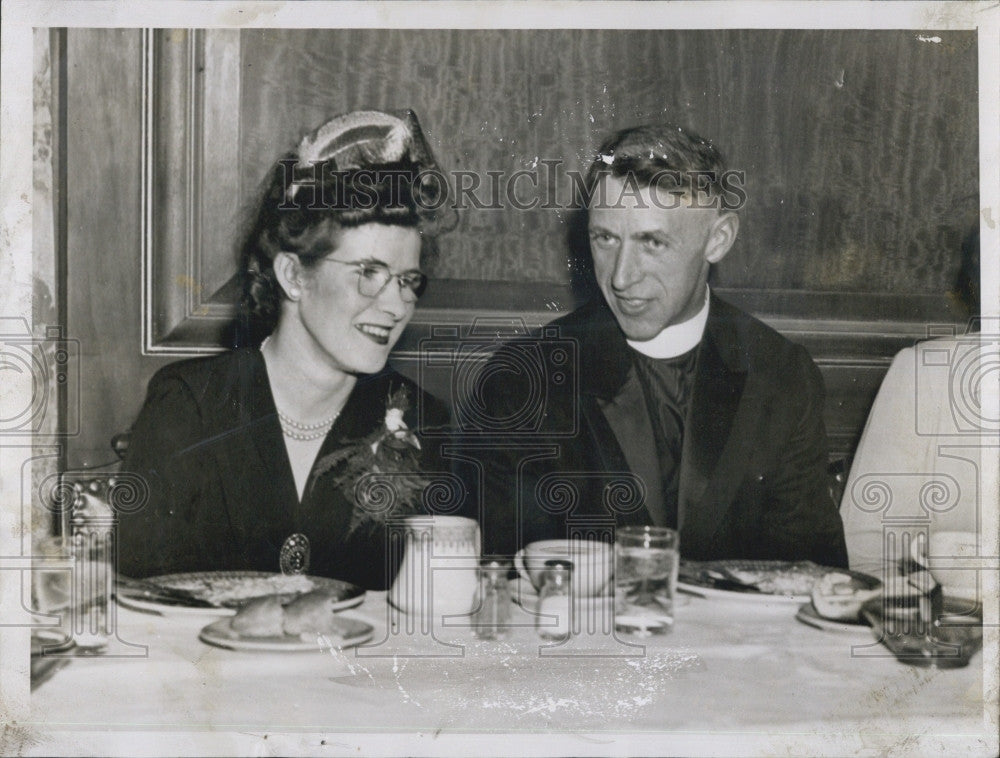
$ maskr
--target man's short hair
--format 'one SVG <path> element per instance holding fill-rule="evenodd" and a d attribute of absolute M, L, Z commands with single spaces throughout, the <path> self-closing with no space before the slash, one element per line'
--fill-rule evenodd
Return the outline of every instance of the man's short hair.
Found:
<path fill-rule="evenodd" d="M 593 197 L 597 182 L 607 176 L 635 183 L 639 187 L 655 186 L 666 191 L 690 194 L 700 190 L 714 200 L 722 194 L 726 166 L 722 155 L 712 143 L 678 126 L 670 124 L 651 124 L 628 128 L 615 133 L 602 144 L 595 159 L 588 170 L 586 181 L 587 200 Z"/>

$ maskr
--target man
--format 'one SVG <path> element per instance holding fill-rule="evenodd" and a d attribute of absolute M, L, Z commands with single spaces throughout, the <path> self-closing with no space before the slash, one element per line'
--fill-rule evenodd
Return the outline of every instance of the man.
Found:
<path fill-rule="evenodd" d="M 485 551 L 506 554 L 536 539 L 567 536 L 569 527 L 612 518 L 616 524 L 655 524 L 679 529 L 682 556 L 689 559 L 809 559 L 825 565 L 847 566 L 842 524 L 826 484 L 827 448 L 822 414 L 824 390 L 821 376 L 805 350 L 713 294 L 707 284 L 710 267 L 728 254 L 739 231 L 739 215 L 724 206 L 726 172 L 714 146 L 678 128 L 664 125 L 622 130 L 603 145 L 587 176 L 587 221 L 594 272 L 603 297 L 554 322 L 535 350 L 550 378 L 541 395 L 530 371 L 519 370 L 528 352 L 514 344 L 501 349 L 483 373 L 477 396 L 492 419 L 511 419 L 506 442 L 487 457 L 483 493 Z M 553 340 L 575 347 L 575 374 L 568 379 L 547 369 Z M 523 423 L 534 396 L 544 404 L 535 426 Z"/>

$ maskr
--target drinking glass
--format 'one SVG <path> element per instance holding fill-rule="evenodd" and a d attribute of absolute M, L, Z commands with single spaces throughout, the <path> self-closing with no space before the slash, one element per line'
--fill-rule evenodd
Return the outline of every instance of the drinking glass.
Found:
<path fill-rule="evenodd" d="M 40 655 L 60 651 L 72 644 L 71 623 L 72 612 L 71 601 L 72 547 L 61 537 L 45 536 L 35 539 L 32 550 L 31 593 L 31 606 L 35 621 L 33 629 L 33 649 L 37 646 Z"/>
<path fill-rule="evenodd" d="M 667 633 L 672 628 L 674 621 L 674 604 L 679 562 L 679 537 L 676 531 L 665 527 L 643 526 L 619 528 L 616 533 L 615 552 L 615 616 L 616 630 L 620 633 L 642 636 Z"/>

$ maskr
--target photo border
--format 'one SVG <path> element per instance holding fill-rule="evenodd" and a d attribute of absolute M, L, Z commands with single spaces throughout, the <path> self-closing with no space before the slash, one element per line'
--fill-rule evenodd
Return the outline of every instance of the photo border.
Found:
<path fill-rule="evenodd" d="M 0 315 L 32 319 L 32 90 L 32 27 L 269 27 L 320 28 L 317 19 L 336 19 L 338 28 L 655 28 L 688 29 L 721 28 L 979 30 L 980 225 L 982 246 L 981 281 L 983 318 L 1000 318 L 1000 149 L 1000 8 L 993 2 L 715 2 L 711 3 L 515 2 L 344 2 L 272 3 L 204 2 L 4 2 L 0 70 L 0 134 L 0 205 L 4 211 L 0 240 L 0 267 L 5 285 L 0 292 Z M 398 736 L 374 733 L 350 735 L 364 754 L 404 753 L 414 755 L 464 754 L 473 751 L 531 754 L 561 754 L 568 745 L 558 733 L 499 743 L 494 735 L 416 735 L 405 742 Z M 0 746 L 6 755 L 30 750 L 32 741 L 28 709 L 28 629 L 0 628 L 0 685 L 6 724 Z M 787 749 L 800 752 L 815 744 L 827 752 L 836 744 L 832 735 L 782 735 L 777 728 L 774 734 L 694 734 L 673 736 L 670 749 L 689 754 L 734 750 L 750 753 Z M 179 733 L 120 732 L 104 743 L 99 733 L 79 734 L 80 751 L 127 753 L 164 749 L 204 752 L 231 749 L 232 744 L 200 731 L 181 738 Z M 9 453 L 17 446 L 30 448 L 35 442 L 30 438 L 0 440 L 0 478 L 4 506 L 0 512 L 0 556 L 18 556 L 17 540 L 32 526 L 23 522 L 17 487 L 23 475 L 21 457 Z M 994 576 L 993 591 L 986 594 L 983 658 L 984 702 L 994 735 L 997 729 L 998 606 Z M 635 734 L 615 742 L 604 733 L 590 749 L 582 739 L 573 740 L 570 750 L 577 754 L 657 754 L 664 749 L 653 734 Z M 0 616 L 17 612 L 22 561 L 0 557 L 0 578 Z M 996 456 L 985 456 L 979 486 L 986 502 L 1000 490 Z M 0 401 L 8 408 L 30 403 L 32 386 L 14 382 L 0 387 Z M 997 519 L 984 519 L 984 542 L 997 555 Z M 943 735 L 917 735 L 912 750 L 939 748 Z M 995 386 L 983 397 L 984 409 L 995 418 L 1000 404 Z M 282 746 L 286 750 L 307 753 L 314 749 L 304 735 Z M 857 745 L 858 734 L 844 734 L 843 746 Z M 988 439 L 983 447 L 997 448 L 996 440 Z"/>

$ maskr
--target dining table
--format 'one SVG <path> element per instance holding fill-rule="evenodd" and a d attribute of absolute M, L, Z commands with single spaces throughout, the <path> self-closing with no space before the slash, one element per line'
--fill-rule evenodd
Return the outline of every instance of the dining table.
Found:
<path fill-rule="evenodd" d="M 297 652 L 272 649 L 229 649 L 201 641 L 201 629 L 217 620 L 200 613 L 148 612 L 115 606 L 115 636 L 105 655 L 72 655 L 31 694 L 29 717 L 21 725 L 25 755 L 794 755 L 997 755 L 996 626 L 986 624 L 984 646 L 965 667 L 920 667 L 900 662 L 865 625 L 818 629 L 795 618 L 800 606 L 784 597 L 708 596 L 678 593 L 671 631 L 644 637 L 617 634 L 605 600 L 581 600 L 568 639 L 554 642 L 538 636 L 539 615 L 531 602 L 511 603 L 510 627 L 500 639 L 478 639 L 469 616 L 426 617 L 403 614 L 389 603 L 385 592 L 368 592 L 361 605 L 341 612 L 372 626 L 371 640 L 340 650 L 321 638 Z"/>

